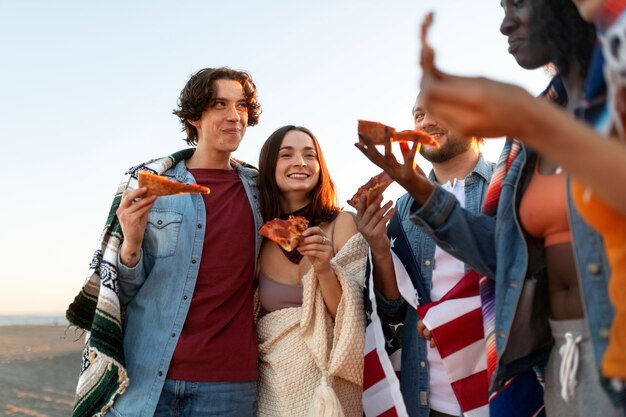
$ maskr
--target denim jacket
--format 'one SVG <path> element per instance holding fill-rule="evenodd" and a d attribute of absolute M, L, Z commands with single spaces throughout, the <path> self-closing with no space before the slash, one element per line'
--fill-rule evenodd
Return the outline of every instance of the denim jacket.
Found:
<path fill-rule="evenodd" d="M 400 383 L 401 390 L 408 413 L 412 417 L 428 417 L 430 410 L 428 401 L 429 373 L 425 340 L 417 335 L 417 316 L 413 308 L 408 308 L 405 300 L 386 300 L 380 293 L 376 292 L 379 312 L 382 320 L 388 323 L 395 324 L 399 321 L 403 322 L 401 333 L 402 346 Z M 415 226 L 409 217 L 411 207 L 414 201 L 410 195 L 406 194 L 396 202 L 396 210 L 419 266 L 425 290 L 430 291 L 432 284 L 433 261 L 435 252 L 435 242 L 427 235 Z M 481 153 L 475 169 L 465 178 L 465 205 L 468 211 L 475 213 L 480 213 L 485 195 L 495 164 L 485 161 Z M 437 188 L 456 200 L 455 196 L 438 186 Z M 431 170 L 430 177 L 431 181 L 436 182 L 434 174 Z M 466 263 L 466 271 L 470 267 Z"/>
<path fill-rule="evenodd" d="M 126 305 L 123 342 L 125 357 L 130 383 L 125 393 L 118 398 L 108 415 L 130 417 L 148 417 L 153 415 L 165 381 L 171 359 L 186 318 L 196 283 L 202 252 L 206 224 L 206 213 L 203 198 L 199 194 L 159 197 L 149 213 L 140 262 L 133 268 L 126 267 L 118 260 L 121 304 Z M 236 169 L 240 177 L 253 212 L 256 230 L 263 225 L 256 182 L 257 172 L 231 160 L 231 165 Z M 187 184 L 196 182 L 187 169 L 183 160 L 162 175 L 175 181 Z M 261 238 L 257 233 L 255 247 L 257 257 L 260 249 Z"/>
<path fill-rule="evenodd" d="M 495 308 L 496 343 L 498 356 L 498 367 L 492 385 L 492 390 L 498 389 L 510 377 L 533 366 L 546 364 L 551 345 L 543 345 L 526 355 L 510 354 L 518 348 L 518 343 L 508 343 L 513 339 L 520 341 L 533 338 L 532 332 L 519 332 L 520 327 L 513 325 L 525 280 L 533 279 L 534 274 L 542 270 L 542 265 L 529 265 L 529 253 L 543 253 L 543 241 L 533 239 L 524 233 L 520 225 L 518 211 L 521 194 L 520 190 L 531 173 L 534 163 L 528 161 L 536 157 L 535 153 L 522 147 L 503 181 L 496 219 L 462 209 L 454 197 L 437 187 L 424 205 L 412 204 L 410 219 L 444 249 L 470 265 L 481 274 L 495 278 L 496 285 Z M 570 217 L 570 228 L 573 236 L 575 259 L 585 315 L 594 348 L 598 372 L 602 356 L 607 346 L 613 311 L 608 295 L 609 266 L 604 251 L 601 237 L 582 220 L 575 209 L 568 188 L 568 202 Z M 603 380 L 603 386 L 617 403 L 621 395 L 612 390 L 607 381 Z M 521 321 L 528 321 L 529 317 L 519 317 Z M 542 323 L 534 322 L 533 327 Z"/>

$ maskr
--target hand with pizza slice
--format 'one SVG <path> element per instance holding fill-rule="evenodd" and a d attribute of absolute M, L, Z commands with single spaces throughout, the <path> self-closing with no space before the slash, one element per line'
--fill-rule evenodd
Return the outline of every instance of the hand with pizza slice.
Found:
<path fill-rule="evenodd" d="M 387 177 L 397 182 L 409 192 L 420 203 L 424 203 L 432 191 L 433 186 L 422 170 L 415 162 L 415 156 L 422 143 L 428 140 L 428 144 L 437 143 L 435 139 L 425 132 L 418 130 L 407 132 L 418 132 L 412 134 L 415 139 L 412 147 L 402 147 L 403 163 L 399 163 L 391 149 L 393 133 L 383 135 L 384 155 L 380 153 L 376 147 L 380 142 L 380 134 L 384 131 L 369 121 L 366 125 L 359 123 L 359 127 L 367 126 L 364 131 L 359 130 L 359 142 L 354 145 L 371 161 L 385 172 Z M 362 194 L 371 188 L 371 192 L 376 193 L 376 190 L 385 189 L 383 177 L 381 173 L 375 177 L 356 192 Z M 372 200 L 366 199 L 365 206 L 367 207 Z M 354 196 L 349 203 L 354 206 Z M 408 133 L 403 137 L 409 137 Z M 374 131 L 378 132 L 372 135 Z"/>
<path fill-rule="evenodd" d="M 373 201 L 383 194 L 383 193 L 394 180 L 384 171 L 379 174 L 371 178 L 363 185 L 362 185 L 347 203 L 351 206 L 356 209 L 358 208 L 359 201 L 363 195 L 365 207 L 369 206 Z"/>
<path fill-rule="evenodd" d="M 308 228 L 308 222 L 303 216 L 290 216 L 285 220 L 276 218 L 265 223 L 259 231 L 261 235 L 273 241 L 288 253 L 296 249 L 298 245 L 302 242 L 304 238 L 301 234 Z"/>
<path fill-rule="evenodd" d="M 125 192 L 116 211 L 116 215 L 122 228 L 124 240 L 120 250 L 120 256 L 123 263 L 127 266 L 132 267 L 138 262 L 147 222 L 147 216 L 157 197 L 162 196 L 191 193 L 209 194 L 209 188 L 194 184 L 183 184 L 171 181 L 164 177 L 152 174 L 147 171 L 139 171 L 137 175 L 138 179 L 138 189 Z"/>
<path fill-rule="evenodd" d="M 147 190 L 144 197 L 159 196 L 196 193 L 201 194 L 210 194 L 210 188 L 196 184 L 184 184 L 169 180 L 165 177 L 153 174 L 147 171 L 139 171 L 137 175 L 139 188 L 145 187 Z"/>

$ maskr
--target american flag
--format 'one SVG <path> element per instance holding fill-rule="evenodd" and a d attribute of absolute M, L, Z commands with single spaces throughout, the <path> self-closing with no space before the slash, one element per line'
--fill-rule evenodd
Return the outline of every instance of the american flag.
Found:
<path fill-rule="evenodd" d="M 367 324 L 364 357 L 363 408 L 366 417 L 409 417 L 400 390 L 400 385 L 397 373 L 400 369 L 400 346 L 391 328 L 382 322 L 377 312 L 377 305 L 374 290 L 371 260 L 371 255 L 368 259 L 368 264 L 366 273 L 365 304 L 367 315 Z"/>
<path fill-rule="evenodd" d="M 471 269 L 441 300 L 417 307 L 417 313 L 422 319 L 426 327 L 430 330 L 447 372 L 454 393 L 464 415 L 470 417 L 489 416 L 488 393 L 488 377 L 485 344 L 479 286 L 480 275 Z"/>

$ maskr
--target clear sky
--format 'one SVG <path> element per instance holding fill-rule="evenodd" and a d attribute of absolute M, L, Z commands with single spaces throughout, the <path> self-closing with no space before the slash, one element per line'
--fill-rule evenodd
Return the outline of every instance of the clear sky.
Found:
<path fill-rule="evenodd" d="M 176 117 L 171 114 L 180 91 L 191 74 L 203 67 L 228 66 L 249 71 L 256 82 L 263 111 L 259 125 L 248 129 L 242 145 L 234 156 L 256 165 L 261 144 L 277 127 L 293 123 L 311 128 L 320 141 L 343 202 L 378 170 L 355 149 L 357 119 L 376 120 L 401 129 L 413 128 L 410 111 L 419 87 L 417 28 L 427 10 L 437 12 L 430 36 L 440 68 L 457 73 L 487 76 L 518 83 L 534 93 L 540 92 L 548 79 L 544 71 L 521 71 L 507 52 L 507 42 L 498 29 L 503 14 L 498 0 L 445 0 L 193 1 L 86 1 L 0 0 L 0 120 L 2 197 L 0 209 L 0 314 L 62 313 L 84 281 L 117 184 L 127 167 L 186 147 Z M 491 141 L 485 148 L 488 159 L 496 160 L 502 141 Z M 394 184 L 385 197 L 395 200 L 403 190 Z"/>

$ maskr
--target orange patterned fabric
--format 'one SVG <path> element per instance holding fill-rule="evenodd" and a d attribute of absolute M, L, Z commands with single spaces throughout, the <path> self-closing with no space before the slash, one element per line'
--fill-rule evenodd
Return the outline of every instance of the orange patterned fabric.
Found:
<path fill-rule="evenodd" d="M 626 217 L 620 214 L 591 193 L 586 187 L 572 179 L 572 194 L 577 208 L 583 218 L 602 235 L 611 270 L 611 275 L 609 283 L 609 295 L 615 309 L 615 315 L 611 329 L 609 345 L 605 353 L 602 364 L 602 371 L 605 376 L 626 379 Z"/>

